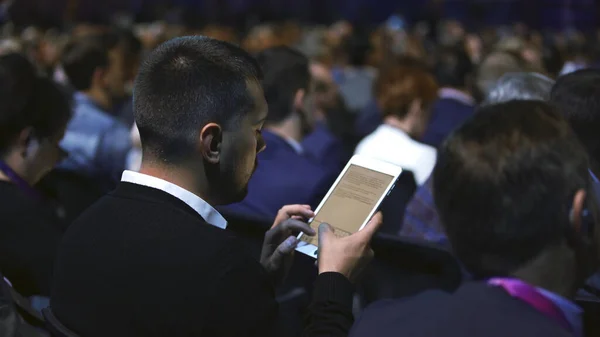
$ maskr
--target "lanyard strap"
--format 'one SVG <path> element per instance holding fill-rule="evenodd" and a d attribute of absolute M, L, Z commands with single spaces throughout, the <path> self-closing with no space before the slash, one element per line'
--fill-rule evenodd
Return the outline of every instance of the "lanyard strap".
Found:
<path fill-rule="evenodd" d="M 500 287 L 513 297 L 518 299 L 528 304 L 540 312 L 553 320 L 570 332 L 574 331 L 562 310 L 552 301 L 542 294 L 534 287 L 524 282 L 517 279 L 507 278 L 493 278 L 488 281 L 489 285 Z"/>
<path fill-rule="evenodd" d="M 20 189 L 26 194 L 31 197 L 37 200 L 41 200 L 41 195 L 27 182 L 22 178 L 11 168 L 4 162 L 0 160 L 0 171 L 5 175 Z"/>

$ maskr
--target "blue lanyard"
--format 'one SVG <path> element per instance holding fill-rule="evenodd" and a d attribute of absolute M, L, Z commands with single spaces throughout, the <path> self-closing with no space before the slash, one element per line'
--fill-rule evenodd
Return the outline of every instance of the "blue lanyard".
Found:
<path fill-rule="evenodd" d="M 0 160 L 0 171 L 6 175 L 14 184 L 26 194 L 31 197 L 37 200 L 41 199 L 40 193 L 36 190 L 27 182 L 23 179 L 11 168 L 4 162 Z"/>

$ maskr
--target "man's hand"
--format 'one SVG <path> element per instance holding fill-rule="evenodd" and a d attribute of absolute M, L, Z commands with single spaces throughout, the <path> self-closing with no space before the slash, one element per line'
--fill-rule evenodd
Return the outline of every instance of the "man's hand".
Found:
<path fill-rule="evenodd" d="M 300 232 L 313 237 L 316 233 L 305 221 L 315 216 L 309 205 L 288 205 L 280 209 L 273 225 L 270 230 L 266 232 L 261 255 L 261 263 L 277 284 L 283 282 L 291 266 L 295 249 L 298 243 L 296 236 Z"/>
<path fill-rule="evenodd" d="M 336 237 L 334 233 L 334 228 L 323 222 L 319 227 L 319 239 L 318 262 L 319 274 L 327 272 L 337 272 L 347 277 L 350 281 L 354 281 L 374 255 L 370 247 L 370 243 L 371 239 L 382 223 L 382 214 L 377 212 L 363 229 L 349 236 L 340 238 Z"/>

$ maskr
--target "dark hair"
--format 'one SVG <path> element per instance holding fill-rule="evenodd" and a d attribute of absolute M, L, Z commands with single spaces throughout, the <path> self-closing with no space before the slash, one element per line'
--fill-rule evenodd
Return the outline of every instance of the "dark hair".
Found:
<path fill-rule="evenodd" d="M 37 137 L 49 137 L 59 132 L 61 128 L 65 127 L 71 115 L 71 106 L 69 96 L 56 84 L 49 79 L 37 77 L 33 66 L 24 56 L 17 54 L 9 54 L 0 57 L 0 109 L 0 153 L 5 154 L 23 129 L 31 126 Z"/>
<path fill-rule="evenodd" d="M 567 120 L 590 156 L 595 169 L 599 169 L 600 160 L 600 70 L 590 69 L 578 71 L 559 77 L 551 91 L 550 97 L 550 101 Z"/>
<path fill-rule="evenodd" d="M 254 109 L 255 102 L 248 89 L 248 82 L 263 80 L 259 65 L 248 53 L 231 44 L 201 36 L 187 36 L 173 39 L 162 44 L 149 54 L 140 68 L 134 87 L 134 114 L 144 151 L 168 163 L 173 163 L 186 159 L 197 143 L 199 129 L 208 122 L 220 123 L 223 128 L 230 128 L 242 117 Z"/>
<path fill-rule="evenodd" d="M 434 72 L 440 86 L 445 87 L 451 87 L 460 88 L 467 87 L 468 77 L 473 74 L 474 69 L 473 65 L 469 57 L 463 48 L 457 47 L 444 47 L 438 54 L 438 60 L 436 64 Z"/>
<path fill-rule="evenodd" d="M 548 247 L 562 242 L 568 236 L 569 222 L 569 213 L 573 198 L 577 190 L 588 186 L 588 163 L 586 154 L 566 121 L 547 103 L 536 101 L 513 101 L 480 108 L 477 114 L 452 134 L 439 151 L 437 162 L 433 175 L 435 203 L 449 240 L 455 253 L 469 271 L 478 277 L 506 276 L 537 256 Z"/>
<path fill-rule="evenodd" d="M 342 42 L 342 49 L 348 58 L 348 62 L 350 65 L 358 67 L 366 65 L 368 56 L 373 49 L 370 40 L 369 32 L 360 30 L 356 32 Z"/>
<path fill-rule="evenodd" d="M 263 86 L 265 97 L 268 103 L 269 110 L 267 120 L 268 123 L 278 123 L 284 120 L 293 113 L 293 103 L 295 95 L 298 90 L 308 90 L 310 83 L 310 74 L 308 58 L 301 53 L 288 47 L 276 47 L 268 48 L 257 55 L 257 61 L 264 73 Z"/>
<path fill-rule="evenodd" d="M 62 65 L 71 86 L 75 89 L 80 91 L 90 89 L 95 71 L 100 68 L 108 67 L 109 63 L 108 49 L 101 43 L 93 39 L 87 40 L 81 40 L 71 42 L 65 49 L 62 59 Z"/>

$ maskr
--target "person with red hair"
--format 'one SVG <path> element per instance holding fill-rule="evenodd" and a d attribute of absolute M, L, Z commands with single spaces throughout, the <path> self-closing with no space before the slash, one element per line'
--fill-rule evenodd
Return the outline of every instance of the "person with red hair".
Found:
<path fill-rule="evenodd" d="M 413 172 L 417 183 L 421 185 L 429 177 L 436 161 L 436 150 L 432 147 L 419 142 L 425 132 L 430 116 L 430 107 L 437 97 L 438 86 L 434 78 L 428 71 L 421 67 L 399 66 L 394 66 L 382 72 L 375 84 L 375 92 L 377 103 L 383 115 L 383 123 L 372 133 L 363 139 L 357 147 L 354 153 L 395 164 Z"/>

